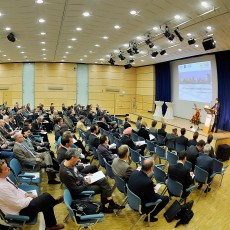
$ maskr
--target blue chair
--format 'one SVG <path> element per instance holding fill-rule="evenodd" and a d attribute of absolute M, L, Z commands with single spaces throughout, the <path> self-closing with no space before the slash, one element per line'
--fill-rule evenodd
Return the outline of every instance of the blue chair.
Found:
<path fill-rule="evenodd" d="M 154 172 L 154 177 L 157 183 L 166 185 L 167 174 L 162 168 L 163 165 L 164 167 L 164 164 L 158 164 L 160 165 L 155 165 L 153 172 Z M 167 189 L 167 187 L 165 187 L 163 191 L 162 190 L 162 194 L 166 194 L 165 193 Z"/>
<path fill-rule="evenodd" d="M 90 230 L 92 226 L 97 224 L 98 222 L 102 222 L 104 215 L 105 214 L 96 214 L 80 216 L 78 221 L 76 218 L 73 209 L 71 208 L 72 200 L 73 202 L 72 197 L 69 190 L 66 188 L 64 191 L 64 202 L 66 206 L 72 221 L 77 225 L 75 226 L 79 226 L 79 230 L 82 229 L 89 228 Z"/>
<path fill-rule="evenodd" d="M 9 165 L 16 178 L 19 183 L 26 183 L 30 184 L 31 183 L 35 184 L 39 184 L 41 180 L 40 177 L 40 173 L 38 172 L 34 173 L 28 172 L 24 172 L 19 162 L 16 158 L 13 158 L 10 162 L 10 164 Z M 36 174 L 36 178 L 35 176 Z"/>
<path fill-rule="evenodd" d="M 173 153 L 168 151 L 167 154 L 167 160 L 170 166 L 171 165 L 177 164 L 178 158 L 178 156 Z"/>
<path fill-rule="evenodd" d="M 115 143 L 115 140 L 113 134 L 109 133 L 109 136 L 110 144 Z"/>
<path fill-rule="evenodd" d="M 84 147 L 89 146 L 89 140 L 86 138 L 85 133 L 81 132 L 81 136 L 83 141 L 84 141 L 85 145 L 86 146 Z"/>
<path fill-rule="evenodd" d="M 102 135 L 104 135 L 104 131 L 105 131 L 103 128 L 99 127 L 100 133 Z"/>
<path fill-rule="evenodd" d="M 223 163 L 217 160 L 218 159 L 213 159 L 213 175 L 210 177 L 213 177 L 217 175 L 221 175 L 220 182 L 219 186 L 221 186 L 223 177 L 225 173 L 225 172 L 229 165 L 223 166 Z"/>
<path fill-rule="evenodd" d="M 183 145 L 176 143 L 175 148 L 176 152 L 178 153 L 182 151 L 186 150 L 186 146 L 184 145 Z"/>
<path fill-rule="evenodd" d="M 131 137 L 133 141 L 134 142 L 138 142 L 139 140 L 139 138 L 137 134 L 132 132 Z"/>
<path fill-rule="evenodd" d="M 142 213 L 142 203 L 140 198 L 129 189 L 128 185 L 126 185 L 127 189 L 128 205 L 129 203 L 130 208 L 134 210 L 135 211 L 139 212 L 140 216 L 138 220 L 132 225 L 130 229 L 132 229 L 138 224 L 141 219 L 146 217 L 147 215 L 148 217 L 148 224 L 150 220 L 150 215 L 156 208 L 158 204 L 162 202 L 162 201 L 163 200 L 159 199 L 155 202 L 146 203 L 145 206 L 147 208 L 153 207 L 152 208 L 152 209 L 148 214 L 144 213 Z"/>
<path fill-rule="evenodd" d="M 122 136 L 123 134 L 124 128 L 125 127 L 121 126 L 119 128 L 119 132 Z"/>
<path fill-rule="evenodd" d="M 157 134 L 159 135 L 157 135 L 158 145 L 163 146 L 165 145 L 165 137 L 161 135 Z"/>
<path fill-rule="evenodd" d="M 184 164 L 184 166 L 190 170 L 191 172 L 192 170 L 192 163 L 191 162 L 187 160 Z"/>
<path fill-rule="evenodd" d="M 131 159 L 136 165 L 137 168 L 140 163 L 141 165 L 141 158 L 139 152 L 130 148 L 130 151 Z"/>
<path fill-rule="evenodd" d="M 112 170 L 112 166 L 107 162 L 105 158 L 103 158 L 104 162 L 105 162 L 106 174 L 113 180 L 115 180 L 115 176 Z M 115 182 L 114 185 L 111 190 L 112 190 L 112 192 L 115 190 L 116 186 Z"/>
<path fill-rule="evenodd" d="M 101 165 L 104 169 L 105 168 L 105 164 L 104 159 L 102 155 L 98 153 L 98 152 L 96 149 L 99 162 L 98 167 L 98 169 Z"/>
<path fill-rule="evenodd" d="M 169 151 L 170 150 L 171 151 L 175 149 L 175 141 L 171 140 L 166 140 L 166 145 Z"/>
<path fill-rule="evenodd" d="M 160 145 L 156 145 L 156 154 L 159 159 L 159 163 L 161 164 L 161 160 L 166 160 L 166 152 L 164 148 L 159 146 Z"/>
<path fill-rule="evenodd" d="M 123 203 L 122 202 L 121 206 L 125 206 L 127 203 L 127 197 L 126 186 L 126 182 L 120 177 L 114 173 L 114 175 L 115 185 L 119 191 L 125 195 L 125 197 Z M 117 210 L 119 211 L 115 212 L 115 215 L 118 215 L 121 211 L 122 210 Z"/>
<path fill-rule="evenodd" d="M 122 145 L 122 144 L 121 140 L 115 137 L 114 136 L 114 141 L 118 149 L 121 145 Z"/>
<path fill-rule="evenodd" d="M 155 143 L 152 141 L 146 140 L 147 146 L 146 147 L 147 149 L 150 153 L 150 155 L 156 154 L 156 150 Z"/>
<path fill-rule="evenodd" d="M 98 154 L 96 148 L 93 146 L 92 146 L 89 148 L 93 150 L 93 156 L 90 162 L 91 164 L 94 159 L 98 160 L 99 158 L 98 159 Z M 98 166 L 99 168 L 99 165 Z"/>

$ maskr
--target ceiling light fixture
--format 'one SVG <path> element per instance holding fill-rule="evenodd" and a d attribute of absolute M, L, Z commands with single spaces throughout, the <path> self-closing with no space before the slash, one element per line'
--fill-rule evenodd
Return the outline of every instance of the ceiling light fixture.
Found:
<path fill-rule="evenodd" d="M 103 39 L 108 39 L 109 37 L 108 36 L 104 36 Z"/>
<path fill-rule="evenodd" d="M 19 46 L 18 44 L 17 48 L 21 48 L 20 44 Z"/>
<path fill-rule="evenodd" d="M 158 55 L 158 51 L 153 51 L 155 52 L 152 52 L 151 56 L 154 57 L 156 57 Z"/>
<path fill-rule="evenodd" d="M 178 20 L 179 19 L 181 19 L 181 16 L 179 15 L 175 15 L 174 18 Z"/>
<path fill-rule="evenodd" d="M 39 23 L 44 23 L 45 21 L 45 19 L 41 18 L 37 21 L 39 21 Z"/>
<path fill-rule="evenodd" d="M 82 28 L 78 27 L 75 29 L 78 31 L 82 31 Z"/>
<path fill-rule="evenodd" d="M 154 44 L 151 40 L 151 34 L 149 33 L 147 33 L 147 40 L 146 38 L 145 43 L 150 47 L 148 48 L 153 48 L 154 46 Z"/>
<path fill-rule="evenodd" d="M 194 38 L 190 38 L 188 41 L 188 44 L 191 45 L 196 43 L 196 40 Z"/>
<path fill-rule="evenodd" d="M 174 32 L 179 39 L 181 43 L 184 39 L 181 35 L 179 31 L 179 30 L 178 26 L 174 31 Z"/>
<path fill-rule="evenodd" d="M 165 55 L 166 54 L 166 50 L 161 50 L 160 53 L 160 55 Z"/>
<path fill-rule="evenodd" d="M 132 15 L 136 15 L 137 13 L 137 11 L 135 10 L 131 10 L 130 13 Z"/>
<path fill-rule="evenodd" d="M 16 40 L 16 39 L 13 33 L 9 33 L 7 36 L 7 39 L 11 42 L 15 42 Z"/>
<path fill-rule="evenodd" d="M 10 27 L 6 27 L 5 29 L 6 31 L 10 31 L 12 29 Z"/>
<path fill-rule="evenodd" d="M 165 26 L 165 30 L 163 34 L 164 34 L 167 39 L 168 37 L 168 40 L 173 41 L 173 40 L 175 36 L 174 34 L 170 32 L 170 30 L 168 26 Z"/>
<path fill-rule="evenodd" d="M 120 51 L 119 55 L 118 56 L 122 62 L 124 60 L 127 58 L 124 56 L 124 52 Z"/>
<path fill-rule="evenodd" d="M 46 35 L 46 32 L 41 32 L 40 35 Z"/>
<path fill-rule="evenodd" d="M 119 29 L 122 28 L 118 25 L 115 25 L 114 27 L 115 29 Z"/>
<path fill-rule="evenodd" d="M 125 69 L 130 69 L 132 66 L 130 62 L 129 62 L 124 65 Z"/>
<path fill-rule="evenodd" d="M 41 4 L 45 2 L 42 0 L 36 0 L 37 5 L 38 4 Z"/>
<path fill-rule="evenodd" d="M 88 12 L 84 12 L 82 15 L 86 17 L 88 17 L 92 15 Z"/>
<path fill-rule="evenodd" d="M 76 41 L 78 39 L 74 38 L 71 38 L 72 41 Z"/>

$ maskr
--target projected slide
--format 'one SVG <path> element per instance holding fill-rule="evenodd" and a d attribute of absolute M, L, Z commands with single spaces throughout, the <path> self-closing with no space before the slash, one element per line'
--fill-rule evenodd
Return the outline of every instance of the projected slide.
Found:
<path fill-rule="evenodd" d="M 205 61 L 203 62 L 199 62 L 180 65 L 178 65 L 179 88 L 179 100 L 192 101 L 202 102 L 206 103 L 210 103 L 212 100 L 212 74 L 211 61 Z"/>

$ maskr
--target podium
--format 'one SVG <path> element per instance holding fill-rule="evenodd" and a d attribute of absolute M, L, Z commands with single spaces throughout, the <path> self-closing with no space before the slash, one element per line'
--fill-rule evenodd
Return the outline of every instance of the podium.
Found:
<path fill-rule="evenodd" d="M 213 124 L 213 116 L 214 118 L 213 114 L 215 114 L 215 111 L 212 109 L 208 108 L 204 108 L 204 110 L 205 110 L 207 114 L 206 113 L 206 117 L 203 130 L 204 133 L 207 134 L 210 132 L 212 124 Z"/>
<path fill-rule="evenodd" d="M 167 109 L 165 114 L 164 117 L 165 120 L 169 120 L 174 119 L 173 108 L 174 103 L 169 102 L 165 102 L 166 106 L 167 104 Z"/>
<path fill-rule="evenodd" d="M 153 115 L 154 119 L 158 121 L 162 121 L 163 116 L 162 115 L 162 106 L 164 102 L 162 101 L 155 101 L 156 106 L 155 111 Z"/>

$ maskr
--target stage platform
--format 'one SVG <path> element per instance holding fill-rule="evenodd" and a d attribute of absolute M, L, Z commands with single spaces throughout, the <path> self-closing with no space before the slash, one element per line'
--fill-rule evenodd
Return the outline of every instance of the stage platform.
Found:
<path fill-rule="evenodd" d="M 166 120 L 158 121 L 157 126 L 158 130 L 161 126 L 162 122 L 164 122 L 167 124 L 166 131 L 170 133 L 175 126 L 178 130 L 178 135 L 180 135 L 180 129 L 185 127 L 186 131 L 186 137 L 191 140 L 193 136 L 193 132 L 190 127 L 192 125 L 189 120 L 177 117 L 173 117 L 175 118 L 172 120 Z M 219 144 L 226 144 L 230 145 L 230 132 L 222 131 L 224 130 L 219 130 L 218 133 L 213 133 L 213 140 L 211 144 L 214 148 L 216 152 L 217 149 Z M 131 119 L 134 124 L 136 121 L 138 116 L 142 116 L 143 117 L 142 121 L 146 121 L 149 128 L 151 125 L 151 123 L 153 119 L 153 113 L 149 112 L 138 112 L 134 113 L 130 113 L 129 115 Z M 198 129 L 199 135 L 198 140 L 202 139 L 206 142 L 208 134 L 203 133 L 203 124 L 199 124 L 199 131 Z"/>

